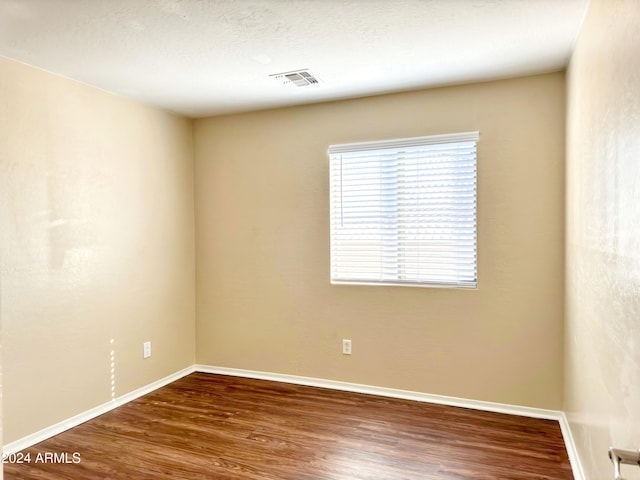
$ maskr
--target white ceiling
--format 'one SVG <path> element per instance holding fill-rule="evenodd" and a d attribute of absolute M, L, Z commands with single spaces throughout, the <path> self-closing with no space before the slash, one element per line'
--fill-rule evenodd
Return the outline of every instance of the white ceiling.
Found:
<path fill-rule="evenodd" d="M 487 80 L 560 70 L 566 65 L 589 0 L 143 0 L 0 0 L 0 55 L 8 57 L 127 97 L 193 117 L 315 102 L 442 85 Z M 323 81 L 319 85 L 302 87 L 284 85 L 268 77 L 272 73 L 308 68 Z"/>

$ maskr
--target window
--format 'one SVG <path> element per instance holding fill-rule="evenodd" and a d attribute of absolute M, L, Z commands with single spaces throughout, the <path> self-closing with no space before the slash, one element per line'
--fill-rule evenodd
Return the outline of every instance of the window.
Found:
<path fill-rule="evenodd" d="M 429 136 L 377 142 L 335 145 L 329 147 L 330 173 L 331 282 L 338 284 L 412 285 L 424 286 L 477 287 L 476 174 L 476 143 L 479 137 L 478 131 L 457 134 Z"/>

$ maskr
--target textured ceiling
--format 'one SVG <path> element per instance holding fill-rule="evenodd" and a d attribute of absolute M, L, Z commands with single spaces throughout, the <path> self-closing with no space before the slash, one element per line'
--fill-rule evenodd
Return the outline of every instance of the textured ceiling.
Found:
<path fill-rule="evenodd" d="M 107 90 L 192 117 L 338 99 L 442 85 L 494 79 L 558 70 L 565 66 L 589 0 L 163 0 L 0 0 L 0 54 Z M 322 81 L 318 85 L 299 87 L 284 85 L 268 76 L 273 73 L 308 68 Z"/>

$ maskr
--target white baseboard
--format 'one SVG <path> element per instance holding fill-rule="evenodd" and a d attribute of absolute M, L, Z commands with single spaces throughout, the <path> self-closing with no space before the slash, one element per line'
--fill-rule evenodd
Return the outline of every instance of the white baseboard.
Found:
<path fill-rule="evenodd" d="M 566 414 L 561 411 L 561 417 L 559 421 L 567 452 L 573 472 L 574 480 L 585 480 L 585 476 L 582 467 L 577 449 Z"/>
<path fill-rule="evenodd" d="M 197 364 L 194 370 L 198 372 L 227 375 L 288 383 L 293 384 L 326 388 L 337 390 L 360 393 L 445 405 L 537 418 L 555 420 L 559 421 L 562 415 L 561 411 L 489 402 L 396 389 L 315 378 L 292 375 L 204 365 Z"/>
<path fill-rule="evenodd" d="M 191 366 L 121 396 L 67 419 L 10 443 L 3 446 L 2 449 L 3 454 L 8 454 L 15 453 L 79 425 L 89 420 L 105 413 L 140 397 L 177 380 L 195 371 L 194 366 Z"/>

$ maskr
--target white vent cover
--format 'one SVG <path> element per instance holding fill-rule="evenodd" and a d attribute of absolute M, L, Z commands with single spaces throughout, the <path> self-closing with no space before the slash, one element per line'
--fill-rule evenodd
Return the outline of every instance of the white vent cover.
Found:
<path fill-rule="evenodd" d="M 303 87 L 311 85 L 316 85 L 320 83 L 319 79 L 307 69 L 293 71 L 274 74 L 268 75 L 283 85 L 290 85 L 298 87 Z"/>

